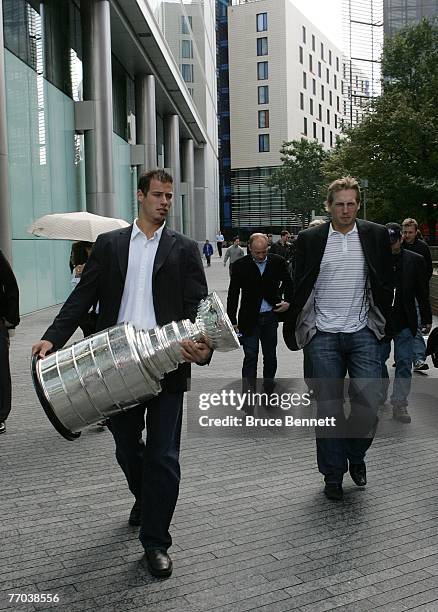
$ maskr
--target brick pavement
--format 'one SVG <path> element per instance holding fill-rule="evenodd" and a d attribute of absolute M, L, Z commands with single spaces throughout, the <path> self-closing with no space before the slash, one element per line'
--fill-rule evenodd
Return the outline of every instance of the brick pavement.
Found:
<path fill-rule="evenodd" d="M 214 611 L 319 612 L 330 610 L 438 611 L 438 540 L 436 476 L 438 466 L 435 418 L 428 415 L 420 392 L 412 409 L 413 424 L 404 426 L 392 422 L 387 412 L 382 418 L 390 433 L 375 440 L 368 459 L 369 485 L 361 491 L 346 476 L 344 502 L 328 502 L 322 494 L 322 480 L 316 469 L 313 438 L 304 436 L 205 437 L 184 433 L 182 456 L 182 488 L 172 528 L 175 543 L 172 549 L 175 569 L 172 578 L 164 582 L 150 577 L 140 563 L 141 555 L 136 530 L 126 524 L 132 500 L 113 455 L 112 438 L 108 431 L 91 428 L 75 442 L 67 442 L 54 431 L 36 400 L 29 374 L 29 347 L 48 325 L 57 309 L 53 308 L 25 317 L 12 343 L 14 403 L 6 434 L 0 437 L 0 609 L 27 610 L 46 609 L 48 604 L 8 603 L 8 593 L 58 593 L 60 601 L 54 606 L 63 611 Z M 238 378 L 241 362 L 240 351 L 215 356 L 210 368 L 194 368 L 194 377 Z M 301 376 L 301 354 L 288 352 L 281 340 L 279 351 L 279 377 Z M 209 284 L 225 297 L 228 275 L 215 256 L 208 272 Z M 432 385 L 438 373 L 432 369 L 424 386 Z"/>

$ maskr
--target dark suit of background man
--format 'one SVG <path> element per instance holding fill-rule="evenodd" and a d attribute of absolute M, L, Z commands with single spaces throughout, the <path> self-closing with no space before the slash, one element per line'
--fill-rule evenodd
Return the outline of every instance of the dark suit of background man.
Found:
<path fill-rule="evenodd" d="M 256 384 L 259 343 L 261 343 L 263 355 L 263 374 L 265 391 L 270 393 L 273 389 L 277 365 L 276 348 L 279 315 L 289 308 L 292 292 L 292 282 L 288 273 L 285 260 L 281 256 L 268 254 L 268 240 L 266 235 L 257 233 L 251 236 L 249 242 L 250 254 L 243 257 L 233 264 L 227 300 L 227 312 L 232 323 L 242 335 L 241 340 L 245 354 L 242 371 L 242 377 L 252 387 Z M 237 313 L 240 295 L 241 297 L 238 318 Z"/>
<path fill-rule="evenodd" d="M 402 227 L 396 223 L 388 223 L 386 226 L 390 237 L 392 253 L 393 275 L 393 294 L 391 320 L 391 324 L 394 346 L 394 359 L 396 368 L 391 401 L 393 412 L 393 418 L 401 422 L 410 423 L 411 419 L 407 409 L 412 376 L 412 367 L 414 347 L 414 339 L 417 333 L 418 322 L 416 304 L 417 302 L 420 311 L 421 329 L 423 333 L 428 334 L 431 328 L 432 318 L 432 313 L 429 300 L 429 278 L 424 258 L 419 254 L 401 248 L 402 240 Z M 384 342 L 381 346 L 382 370 L 382 384 L 383 390 L 382 403 L 385 401 L 389 384 L 388 372 L 386 362 L 390 354 L 391 342 Z"/>
<path fill-rule="evenodd" d="M 5 423 L 11 411 L 11 379 L 9 361 L 9 330 L 14 328 L 20 323 L 19 310 L 19 291 L 16 279 L 10 265 L 2 252 L 0 250 L 0 434 L 5 433 L 6 429 Z"/>
<path fill-rule="evenodd" d="M 359 183 L 350 177 L 345 177 L 331 184 L 328 191 L 327 209 L 331 216 L 331 222 L 300 232 L 297 239 L 295 277 L 295 291 L 293 303 L 284 326 L 285 342 L 292 351 L 303 347 L 313 380 L 312 387 L 316 390 L 317 408 L 319 417 L 336 417 L 338 438 L 327 429 L 316 429 L 318 466 L 325 479 L 325 494 L 331 499 L 341 499 L 343 474 L 349 469 L 352 478 L 358 486 L 366 485 L 365 453 L 371 444 L 373 432 L 376 426 L 381 372 L 379 341 L 385 336 L 385 329 L 392 297 L 391 274 L 391 251 L 388 233 L 385 227 L 356 218 L 360 205 Z M 344 399 L 343 380 L 348 371 L 350 378 L 349 394 L 351 405 L 351 416 L 345 421 L 343 407 Z M 369 383 L 356 379 L 372 379 Z"/>
<path fill-rule="evenodd" d="M 132 226 L 100 235 L 82 274 L 80 282 L 65 303 L 55 320 L 32 350 L 42 356 L 53 348 L 58 349 L 65 344 L 77 327 L 79 319 L 95 302 L 99 301 L 97 332 L 122 321 L 130 321 L 144 329 L 187 318 L 194 319 L 199 301 L 207 295 L 207 286 L 197 244 L 192 240 L 166 227 L 165 223 L 172 201 L 172 177 L 163 170 L 156 170 L 140 176 L 137 195 L 139 206 L 139 216 Z M 155 398 L 110 419 L 110 427 L 116 443 L 116 458 L 126 477 L 130 489 L 136 500 L 130 515 L 130 525 L 141 525 L 139 538 L 145 550 L 147 563 L 152 574 L 163 577 L 171 575 L 172 562 L 166 551 L 172 543 L 169 527 L 177 500 L 180 480 L 179 453 L 183 398 L 190 372 L 190 363 L 185 363 L 164 378 L 162 392 Z M 206 344 L 188 341 L 182 344 L 182 354 L 187 362 L 205 362 L 211 353 Z M 145 412 L 147 436 L 144 444 Z"/>

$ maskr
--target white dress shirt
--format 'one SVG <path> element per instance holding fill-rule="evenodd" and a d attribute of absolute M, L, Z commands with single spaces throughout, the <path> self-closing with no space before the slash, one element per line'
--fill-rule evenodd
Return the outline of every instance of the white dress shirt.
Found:
<path fill-rule="evenodd" d="M 130 241 L 128 265 L 123 294 L 119 311 L 117 323 L 130 322 L 137 327 L 147 330 L 157 326 L 153 302 L 152 283 L 153 265 L 165 223 L 154 233 L 152 238 L 148 239 L 138 226 L 136 219 L 133 225 Z"/>

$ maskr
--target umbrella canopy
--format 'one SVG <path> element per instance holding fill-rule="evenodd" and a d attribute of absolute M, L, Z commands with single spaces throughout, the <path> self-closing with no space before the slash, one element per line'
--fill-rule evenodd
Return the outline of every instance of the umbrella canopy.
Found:
<path fill-rule="evenodd" d="M 78 241 L 95 242 L 98 235 L 115 229 L 127 227 L 130 224 L 121 219 L 105 217 L 85 212 L 73 212 L 71 213 L 50 214 L 42 217 L 33 222 L 27 231 L 36 236 L 60 240 L 69 240 Z"/>

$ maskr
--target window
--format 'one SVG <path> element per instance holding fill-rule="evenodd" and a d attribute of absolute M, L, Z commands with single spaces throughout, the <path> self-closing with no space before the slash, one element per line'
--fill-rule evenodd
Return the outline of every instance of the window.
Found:
<path fill-rule="evenodd" d="M 330 73 L 328 68 L 326 68 L 326 81 L 328 85 L 330 82 Z"/>
<path fill-rule="evenodd" d="M 324 60 L 324 45 L 321 41 L 320 47 L 321 55 L 321 59 Z"/>
<path fill-rule="evenodd" d="M 313 115 L 314 109 L 313 100 L 311 97 L 309 100 L 309 110 L 311 115 Z"/>
<path fill-rule="evenodd" d="M 309 55 L 309 71 L 312 72 L 313 72 L 313 57 L 310 53 Z"/>
<path fill-rule="evenodd" d="M 183 15 L 182 17 L 181 15 L 181 30 L 182 34 L 190 34 L 192 27 L 192 16 L 187 17 Z"/>
<path fill-rule="evenodd" d="M 194 82 L 194 68 L 193 64 L 182 64 L 181 68 L 181 72 L 184 80 L 186 83 L 190 83 Z"/>
<path fill-rule="evenodd" d="M 259 86 L 258 89 L 258 103 L 261 104 L 268 104 L 269 102 L 269 87 L 267 86 Z"/>
<path fill-rule="evenodd" d="M 329 92 L 329 103 L 331 107 L 333 104 L 333 95 L 331 89 Z"/>
<path fill-rule="evenodd" d="M 300 109 L 303 110 L 304 110 L 304 94 L 302 93 L 300 93 Z"/>
<path fill-rule="evenodd" d="M 316 47 L 315 35 L 312 35 L 312 51 L 315 51 Z"/>
<path fill-rule="evenodd" d="M 326 111 L 327 120 L 327 124 L 330 125 L 330 111 L 328 108 Z"/>
<path fill-rule="evenodd" d="M 329 50 L 329 64 L 331 67 L 332 63 L 332 52 L 333 51 Z"/>
<path fill-rule="evenodd" d="M 322 121 L 322 106 L 323 105 L 319 104 L 318 111 L 318 117 L 319 121 Z"/>
<path fill-rule="evenodd" d="M 299 49 L 299 60 L 302 65 L 303 63 L 303 47 L 300 46 Z"/>
<path fill-rule="evenodd" d="M 321 85 L 321 98 L 324 102 L 325 94 L 325 90 L 324 85 Z"/>
<path fill-rule="evenodd" d="M 334 89 L 337 89 L 337 77 L 338 76 L 334 75 Z"/>
<path fill-rule="evenodd" d="M 336 70 L 339 71 L 339 57 L 336 57 Z"/>
<path fill-rule="evenodd" d="M 303 88 L 306 89 L 307 89 L 307 76 L 305 72 L 303 72 Z"/>
<path fill-rule="evenodd" d="M 268 39 L 267 37 L 263 37 L 261 38 L 257 38 L 257 56 L 263 56 L 268 55 Z"/>
<path fill-rule="evenodd" d="M 262 62 L 258 62 L 257 65 L 257 70 L 258 80 L 264 80 L 268 79 L 268 63 L 269 62 L 266 61 Z"/>
<path fill-rule="evenodd" d="M 268 128 L 269 126 L 269 110 L 260 110 L 262 111 L 258 111 L 258 127 L 261 128 Z"/>
<path fill-rule="evenodd" d="M 269 152 L 270 149 L 269 134 L 260 134 L 258 138 L 259 140 L 259 152 Z"/>
<path fill-rule="evenodd" d="M 338 117 L 336 113 L 334 116 L 334 123 L 336 129 L 338 126 Z"/>
<path fill-rule="evenodd" d="M 182 58 L 191 59 L 193 58 L 193 45 L 191 40 L 182 40 L 181 43 L 181 54 Z"/>
<path fill-rule="evenodd" d="M 316 95 L 316 79 L 313 79 L 312 82 L 312 89 L 313 95 Z"/>
<path fill-rule="evenodd" d="M 318 77 L 321 77 L 321 63 L 322 62 L 318 61 Z"/>
<path fill-rule="evenodd" d="M 268 27 L 267 26 L 267 13 L 260 13 L 256 15 L 256 24 L 257 32 L 267 31 Z"/>
<path fill-rule="evenodd" d="M 303 119 L 303 134 L 307 136 L 307 119 L 305 116 Z"/>
<path fill-rule="evenodd" d="M 306 30 L 305 26 L 302 26 L 302 40 L 305 45 L 306 42 Z"/>
<path fill-rule="evenodd" d="M 337 98 L 337 103 L 336 107 L 338 112 L 340 111 L 340 99 L 338 95 Z"/>
<path fill-rule="evenodd" d="M 313 122 L 313 138 L 316 139 L 317 139 L 317 126 L 316 122 Z"/>
<path fill-rule="evenodd" d="M 326 128 L 322 127 L 321 132 L 321 139 L 324 144 L 325 142 L 325 129 Z"/>

